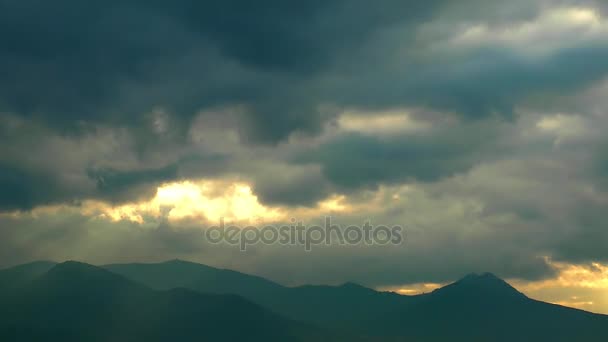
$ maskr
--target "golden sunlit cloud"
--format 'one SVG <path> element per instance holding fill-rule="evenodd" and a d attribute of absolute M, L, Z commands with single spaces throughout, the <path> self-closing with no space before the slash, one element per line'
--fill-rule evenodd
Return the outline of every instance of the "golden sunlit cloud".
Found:
<path fill-rule="evenodd" d="M 528 290 L 539 289 L 550 287 L 574 287 L 594 289 L 608 289 L 608 266 L 595 262 L 584 265 L 576 265 L 548 260 L 547 262 L 558 272 L 558 276 L 552 279 L 531 283 L 527 285 Z"/>
<path fill-rule="evenodd" d="M 249 185 L 237 182 L 210 180 L 202 180 L 198 181 L 184 181 L 164 184 L 158 188 L 156 194 L 151 200 L 114 206 L 98 201 L 86 201 L 83 206 L 83 213 L 90 215 L 94 215 L 114 221 L 127 220 L 142 224 L 149 217 L 156 219 L 164 217 L 170 221 L 193 220 L 201 220 L 201 222 L 218 222 L 222 217 L 227 222 L 246 222 L 250 223 L 263 222 L 279 219 L 282 215 L 279 208 L 273 208 L 265 206 L 260 203 Z"/>
<path fill-rule="evenodd" d="M 374 113 L 358 111 L 346 111 L 338 118 L 338 126 L 345 131 L 350 131 L 373 135 L 387 135 L 427 130 L 431 127 L 429 123 L 417 120 L 412 117 L 408 111 L 404 110 L 389 110 L 378 113 Z"/>
<path fill-rule="evenodd" d="M 161 218 L 165 218 L 172 222 L 184 221 L 206 223 L 217 223 L 223 218 L 225 222 L 253 224 L 260 224 L 285 220 L 295 217 L 300 219 L 339 212 L 350 212 L 351 208 L 344 195 L 333 195 L 319 202 L 315 208 L 294 208 L 275 206 L 268 206 L 261 203 L 248 183 L 220 180 L 191 180 L 187 181 L 168 183 L 158 187 L 156 194 L 152 199 L 135 203 L 130 203 L 114 206 L 105 202 L 95 201 L 85 201 L 82 206 L 81 212 L 86 215 L 117 221 L 125 220 L 142 224 L 149 218 L 155 221 Z"/>
<path fill-rule="evenodd" d="M 548 257 L 546 261 L 558 272 L 555 277 L 539 281 L 526 281 L 518 279 L 511 279 L 507 281 L 519 291 L 532 298 L 555 304 L 572 307 L 594 312 L 608 314 L 608 265 L 595 262 L 587 264 L 573 264 L 551 261 Z M 415 295 L 428 293 L 447 284 L 437 283 L 416 283 L 397 286 L 380 287 L 376 290 L 393 292 L 404 295 Z"/>
<path fill-rule="evenodd" d="M 528 281 L 514 280 L 510 282 L 518 289 L 527 295 L 533 298 L 553 303 L 582 309 L 600 313 L 608 313 L 608 266 L 597 262 L 586 264 L 573 264 L 553 261 L 547 258 L 546 261 L 557 273 L 556 277 L 539 281 Z"/>
<path fill-rule="evenodd" d="M 570 138 L 574 138 L 588 134 L 591 130 L 583 118 L 579 115 L 575 115 L 555 114 L 557 115 L 546 116 L 542 117 L 536 124 L 537 129 L 544 133 L 553 135 L 556 139 L 554 144 L 558 145 L 565 140 Z"/>
<path fill-rule="evenodd" d="M 560 8 L 551 8 L 540 13 L 538 17 L 531 20 L 515 24 L 511 26 L 493 26 L 485 23 L 475 24 L 466 28 L 451 40 L 452 45 L 469 47 L 489 45 L 498 45 L 512 48 L 523 54 L 531 55 L 546 54 L 564 48 L 568 48 L 574 43 L 579 43 L 583 41 L 604 41 L 608 30 L 608 21 L 597 11 L 591 8 L 575 7 L 562 7 Z"/>

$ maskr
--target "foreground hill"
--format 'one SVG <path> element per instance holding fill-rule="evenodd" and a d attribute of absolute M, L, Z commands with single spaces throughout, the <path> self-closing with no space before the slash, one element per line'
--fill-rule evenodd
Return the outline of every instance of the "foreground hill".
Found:
<path fill-rule="evenodd" d="M 174 289 L 167 291 L 156 291 L 101 268 L 76 262 L 66 262 L 52 267 L 46 272 L 21 272 L 22 268 L 1 271 L 5 278 L 12 274 L 19 278 L 25 273 L 34 278 L 28 281 L 22 278 L 19 288 L 4 292 L 0 297 L 0 341 L 181 341 L 287 341 L 322 340 L 328 337 L 312 327 L 284 318 L 236 295 L 207 295 L 185 289 Z"/>
<path fill-rule="evenodd" d="M 352 283 L 336 286 L 306 286 L 289 288 L 258 277 L 183 261 L 172 261 L 156 264 L 107 265 L 107 269 L 157 289 L 168 289 L 182 287 L 205 293 L 231 293 L 241 295 L 286 317 L 352 333 L 394 340 L 435 341 L 453 340 L 462 341 L 608 341 L 608 316 L 595 314 L 529 299 L 502 280 L 491 274 L 472 274 L 454 283 L 424 295 L 406 296 L 377 291 Z"/>

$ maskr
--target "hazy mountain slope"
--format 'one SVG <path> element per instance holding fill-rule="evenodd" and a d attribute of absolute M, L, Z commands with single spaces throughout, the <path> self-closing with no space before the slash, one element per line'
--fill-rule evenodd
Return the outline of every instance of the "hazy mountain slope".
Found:
<path fill-rule="evenodd" d="M 269 281 L 236 272 L 230 272 L 230 277 L 222 276 L 225 271 L 202 265 L 178 261 L 167 263 L 145 265 L 145 272 L 138 269 L 138 265 L 113 265 L 108 268 L 153 287 L 169 288 L 177 286 L 184 286 L 201 292 L 234 293 L 244 296 L 287 317 L 358 334 L 398 338 L 408 337 L 414 340 L 437 340 L 454 339 L 461 340 L 530 341 L 549 340 L 608 341 L 608 316 L 594 314 L 578 310 L 531 300 L 513 288 L 509 284 L 489 273 L 480 275 L 473 274 L 431 293 L 417 296 L 403 296 L 392 293 L 382 293 L 351 283 L 340 286 L 307 286 L 288 288 Z M 193 275 L 179 275 L 182 272 L 197 274 L 196 281 L 182 281 Z"/>
<path fill-rule="evenodd" d="M 0 341 L 197 341 L 208 340 L 235 341 L 246 340 L 261 341 L 319 339 L 326 337 L 310 327 L 285 319 L 236 295 L 205 295 L 185 289 L 176 289 L 162 292 L 152 290 L 99 267 L 73 262 L 67 262 L 54 267 L 46 273 L 19 289 L 2 295 L 0 299 Z"/>
<path fill-rule="evenodd" d="M 193 289 L 201 292 L 213 294 L 237 294 L 249 297 L 256 296 L 273 296 L 278 291 L 282 291 L 285 287 L 260 277 L 245 274 L 230 270 L 219 269 L 200 264 L 176 260 L 152 264 L 122 264 L 106 265 L 101 267 L 156 289 L 165 290 L 179 287 Z"/>
<path fill-rule="evenodd" d="M 34 262 L 28 263 L 5 269 L 0 270 L 0 290 L 4 291 L 21 286 L 50 270 L 56 263 L 48 261 L 38 261 Z"/>
<path fill-rule="evenodd" d="M 513 288 L 507 283 L 491 274 L 486 273 L 481 275 L 470 275 L 454 283 L 439 289 L 429 294 L 421 296 L 410 306 L 383 315 L 368 325 L 377 330 L 368 332 L 379 335 L 390 336 L 403 336 L 431 341 L 443 341 L 457 336 L 459 340 L 476 341 L 608 341 L 608 316 L 594 314 L 579 310 L 541 302 L 530 299 Z"/>
<path fill-rule="evenodd" d="M 362 321 L 381 313 L 401 307 L 408 301 L 409 297 L 390 293 L 378 292 L 350 282 L 340 286 L 305 286 L 289 288 L 259 277 L 228 270 L 219 269 L 200 264 L 177 260 L 155 264 L 134 264 L 108 265 L 103 267 L 116 273 L 156 289 L 167 289 L 182 287 L 205 293 L 228 293 L 240 295 L 272 310 L 293 319 L 306 321 L 332 327 L 351 324 L 353 320 Z"/>

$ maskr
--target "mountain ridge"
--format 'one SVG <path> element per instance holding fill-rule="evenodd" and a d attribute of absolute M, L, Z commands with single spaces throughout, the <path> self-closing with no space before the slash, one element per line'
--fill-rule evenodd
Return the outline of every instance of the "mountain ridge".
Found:
<path fill-rule="evenodd" d="M 361 337 L 373 340 L 411 340 L 415 341 L 476 340 L 509 341 L 515 340 L 590 341 L 608 341 L 608 316 L 537 301 L 529 298 L 492 273 L 469 274 L 451 284 L 425 294 L 408 296 L 390 292 L 382 292 L 351 282 L 335 286 L 313 285 L 286 287 L 263 278 L 238 272 L 180 260 L 171 260 L 163 263 L 116 264 L 99 267 L 72 261 L 56 265 L 37 279 L 43 286 L 34 287 L 34 295 L 23 292 L 25 307 L 42 308 L 30 312 L 52 312 L 51 308 L 60 307 L 61 300 L 78 296 L 87 305 L 75 308 L 86 311 L 91 307 L 99 308 L 89 313 L 107 320 L 106 314 L 117 305 L 131 308 L 146 307 L 147 315 L 126 310 L 122 318 L 131 316 L 139 318 L 135 333 L 149 332 L 146 328 L 149 320 L 156 321 L 155 314 L 167 316 L 170 322 L 187 321 L 193 328 L 197 323 L 190 318 L 208 315 L 215 317 L 229 317 L 237 312 L 250 319 L 264 317 L 288 328 L 280 331 L 288 335 L 292 331 L 298 331 L 299 336 L 314 336 L 321 339 L 330 332 L 336 336 L 349 336 L 349 340 Z M 264 328 L 249 327 L 262 336 L 270 327 L 259 321 Z M 159 334 L 174 327 L 158 323 Z M 10 270 L 0 270 L 0 274 L 12 274 Z M 312 333 L 302 334 L 309 329 Z"/>
<path fill-rule="evenodd" d="M 290 341 L 323 340 L 330 335 L 315 327 L 285 318 L 235 294 L 215 295 L 202 293 L 186 288 L 176 288 L 165 291 L 158 291 L 100 267 L 73 261 L 68 261 L 54 266 L 46 272 L 20 288 L 0 295 L 0 341 L 32 341 L 36 340 L 57 341 L 165 341 L 174 340 L 185 341 L 216 340 L 239 341 L 246 339 L 256 341 L 283 340 Z"/>
<path fill-rule="evenodd" d="M 382 293 L 393 294 L 403 297 L 411 297 L 422 296 L 434 293 L 439 293 L 458 286 L 472 286 L 487 287 L 499 285 L 503 290 L 512 292 L 524 297 L 529 298 L 527 296 L 516 289 L 503 279 L 490 272 L 475 272 L 469 273 L 454 281 L 427 293 L 421 294 L 408 295 L 390 291 L 379 291 L 350 280 L 337 285 L 302 285 L 290 287 L 259 276 L 225 268 L 221 268 L 177 258 L 159 262 L 144 262 L 107 264 L 98 266 L 73 260 L 67 260 L 63 262 L 58 262 L 42 260 L 20 264 L 0 269 L 0 283 L 2 280 L 3 273 L 25 270 L 35 275 L 39 275 L 58 265 L 80 265 L 97 267 L 108 270 L 112 273 L 121 275 L 121 267 L 135 266 L 138 267 L 157 267 L 160 265 L 170 266 L 177 265 L 199 269 L 204 269 L 213 272 L 218 272 L 235 276 L 241 276 L 261 281 L 274 287 L 290 289 L 322 288 L 333 289 L 347 289 L 371 291 L 377 293 Z M 608 317 L 608 315 L 565 306 L 557 304 L 552 304 L 589 313 Z M 165 289 L 178 288 L 188 288 L 188 286 L 169 286 Z"/>

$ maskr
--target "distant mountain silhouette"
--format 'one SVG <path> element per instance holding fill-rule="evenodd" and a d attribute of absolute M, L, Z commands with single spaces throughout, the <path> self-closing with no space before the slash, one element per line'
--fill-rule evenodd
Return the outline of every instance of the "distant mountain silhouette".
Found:
<path fill-rule="evenodd" d="M 30 281 L 43 274 L 53 267 L 56 263 L 48 261 L 38 261 L 20 265 L 10 268 L 0 270 L 0 291 L 6 291 L 21 286 Z"/>
<path fill-rule="evenodd" d="M 456 282 L 425 295 L 415 296 L 416 300 L 413 305 L 382 315 L 371 325 L 379 329 L 375 332 L 393 336 L 406 336 L 415 340 L 434 341 L 442 341 L 451 336 L 458 336 L 460 340 L 476 341 L 608 341 L 608 316 L 595 314 L 579 310 L 546 303 L 530 299 L 499 278 L 489 273 L 485 273 L 481 275 L 471 274 Z"/>
<path fill-rule="evenodd" d="M 353 320 L 361 321 L 392 308 L 399 308 L 409 297 L 387 292 L 379 292 L 350 282 L 340 286 L 317 286 L 285 287 L 260 277 L 249 275 L 234 271 L 214 268 L 209 266 L 178 260 L 155 264 L 128 264 L 103 266 L 104 268 L 156 289 L 163 290 L 179 287 L 187 288 L 204 293 L 223 294 L 237 294 L 291 318 L 327 326 L 344 326 L 347 330 Z"/>
<path fill-rule="evenodd" d="M 246 297 L 263 296 L 273 296 L 285 288 L 278 284 L 260 277 L 245 274 L 230 270 L 220 269 L 200 264 L 178 260 L 172 260 L 166 262 L 150 264 L 141 263 L 127 264 L 118 264 L 102 266 L 106 269 L 159 290 L 166 290 L 179 287 L 191 289 L 210 294 L 238 294 Z"/>
<path fill-rule="evenodd" d="M 426 294 L 413 296 L 405 296 L 387 292 L 380 292 L 352 283 L 336 286 L 305 286 L 290 288 L 258 277 L 183 261 L 173 261 L 157 264 L 108 265 L 107 269 L 157 289 L 169 289 L 175 287 L 184 287 L 204 293 L 232 293 L 240 295 L 287 317 L 354 334 L 395 340 L 434 341 L 456 340 L 469 341 L 608 341 L 608 316 L 589 313 L 584 311 L 536 301 L 528 298 L 501 279 L 490 273 L 468 275 L 456 282 Z"/>
<path fill-rule="evenodd" d="M 608 316 L 536 301 L 528 298 L 501 279 L 489 273 L 468 275 L 456 282 L 426 294 L 405 296 L 389 292 L 380 292 L 350 282 L 339 286 L 315 286 L 285 287 L 263 278 L 189 262 L 175 260 L 156 264 L 130 264 L 99 267 L 76 262 L 61 263 L 41 262 L 27 264 L 0 271 L 0 341 L 242 341 L 507 341 L 608 341 Z"/>
<path fill-rule="evenodd" d="M 465 302 L 470 304 L 477 301 L 490 298 L 495 301 L 510 302 L 524 301 L 529 299 L 524 294 L 518 291 L 506 282 L 491 273 L 476 274 L 472 273 L 453 283 L 435 290 L 428 297 L 427 301 L 442 301 L 442 302 L 455 300 L 463 303 Z M 492 304 L 496 304 L 494 301 Z"/>
<path fill-rule="evenodd" d="M 167 291 L 156 291 L 104 269 L 76 262 L 66 262 L 52 267 L 46 272 L 18 287 L 0 294 L 0 341 L 190 341 L 295 341 L 333 339 L 328 335 L 309 325 L 298 323 L 275 314 L 239 296 L 233 295 L 206 295 L 186 289 L 174 289 Z M 2 271 L 4 275 L 11 274 L 22 275 L 22 267 Z"/>

